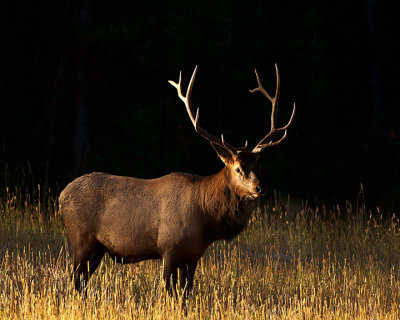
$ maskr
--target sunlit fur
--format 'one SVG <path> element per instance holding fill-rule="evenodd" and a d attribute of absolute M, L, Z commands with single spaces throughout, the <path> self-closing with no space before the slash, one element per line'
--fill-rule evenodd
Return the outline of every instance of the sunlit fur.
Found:
<path fill-rule="evenodd" d="M 214 146 L 226 165 L 221 171 L 213 175 L 204 177 L 185 173 L 174 173 L 155 179 L 141 179 L 111 175 L 104 173 L 93 173 L 79 177 L 69 184 L 62 192 L 59 199 L 61 213 L 69 238 L 74 256 L 75 284 L 76 289 L 81 290 L 82 286 L 96 269 L 106 251 L 118 262 L 132 263 L 149 259 L 164 259 L 164 276 L 168 287 L 171 276 L 174 285 L 177 281 L 177 269 L 181 272 L 182 287 L 187 280 L 187 287 L 191 288 L 197 263 L 209 245 L 216 240 L 223 239 L 229 240 L 239 234 L 246 226 L 251 213 L 255 206 L 255 199 L 263 193 L 256 189 L 261 187 L 259 172 L 258 155 L 243 153 L 236 156 L 229 155 Z"/>

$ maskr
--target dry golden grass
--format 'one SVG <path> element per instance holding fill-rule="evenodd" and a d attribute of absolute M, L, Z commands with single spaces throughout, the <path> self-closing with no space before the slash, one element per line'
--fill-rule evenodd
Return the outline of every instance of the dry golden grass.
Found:
<path fill-rule="evenodd" d="M 71 280 L 72 260 L 63 228 L 56 211 L 48 218 L 43 217 L 39 206 L 26 204 L 17 206 L 17 198 L 9 196 L 0 205 L 0 319 L 225 319 L 400 319 L 400 230 L 398 218 L 382 219 L 379 213 L 371 214 L 361 210 L 353 210 L 349 204 L 345 207 L 328 210 L 324 208 L 311 209 L 305 205 L 289 208 L 288 202 L 281 206 L 279 201 L 269 204 L 264 209 L 256 211 L 249 227 L 240 237 L 229 243 L 218 242 L 209 248 L 199 264 L 195 278 L 195 286 L 187 300 L 180 296 L 171 298 L 162 287 L 160 262 L 148 261 L 133 265 L 117 265 L 109 258 L 105 259 L 90 281 L 86 298 L 75 292 Z"/>

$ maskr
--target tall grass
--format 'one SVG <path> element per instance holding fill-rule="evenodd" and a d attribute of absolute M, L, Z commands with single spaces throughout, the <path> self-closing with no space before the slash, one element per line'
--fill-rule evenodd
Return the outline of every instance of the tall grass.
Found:
<path fill-rule="evenodd" d="M 170 297 L 162 287 L 161 264 L 157 261 L 147 261 L 133 265 L 118 265 L 106 257 L 90 281 L 86 297 L 75 292 L 71 281 L 72 259 L 62 224 L 54 202 L 48 202 L 48 209 L 52 214 L 43 216 L 39 203 L 20 206 L 15 196 L 9 194 L 0 204 L 0 319 L 265 319 L 400 319 L 400 234 L 399 219 L 395 217 L 384 219 L 379 212 L 371 213 L 366 211 L 364 207 L 353 209 L 349 203 L 335 208 L 311 208 L 305 204 L 296 204 L 276 199 L 255 212 L 246 231 L 230 243 L 217 242 L 209 248 L 197 268 L 194 289 L 186 299 L 181 295 Z"/>

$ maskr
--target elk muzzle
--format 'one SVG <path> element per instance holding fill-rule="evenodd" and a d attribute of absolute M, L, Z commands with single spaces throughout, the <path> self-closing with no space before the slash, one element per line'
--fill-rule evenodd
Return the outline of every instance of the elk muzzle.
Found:
<path fill-rule="evenodd" d="M 255 184 L 254 185 L 252 195 L 255 198 L 261 197 L 265 195 L 267 191 L 267 187 L 265 183 L 263 182 L 259 182 Z"/>

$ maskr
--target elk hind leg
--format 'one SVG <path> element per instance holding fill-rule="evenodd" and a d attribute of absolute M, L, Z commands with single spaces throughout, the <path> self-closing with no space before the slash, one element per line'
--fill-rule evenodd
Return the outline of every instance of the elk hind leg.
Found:
<path fill-rule="evenodd" d="M 90 277 L 95 271 L 100 263 L 103 256 L 105 252 L 105 248 L 98 242 L 82 248 L 74 253 L 74 271 L 73 276 L 76 290 L 81 291 L 85 288 L 88 282 Z"/>

